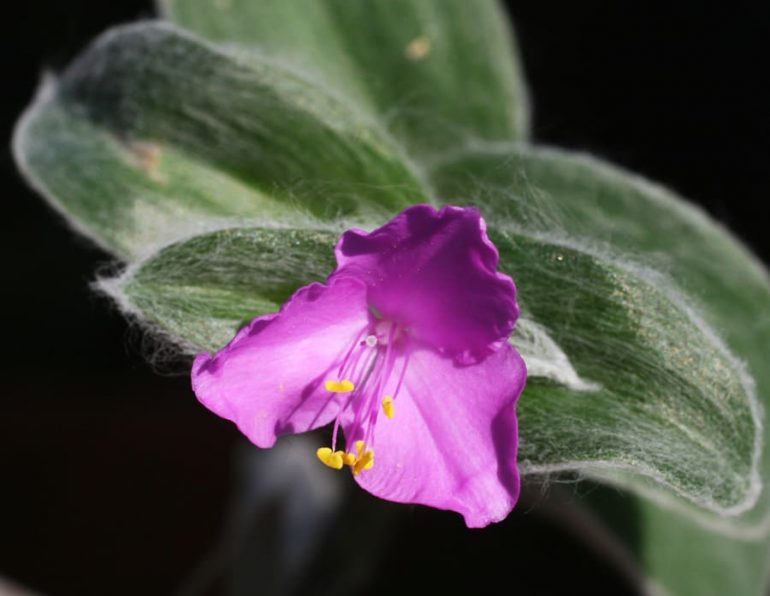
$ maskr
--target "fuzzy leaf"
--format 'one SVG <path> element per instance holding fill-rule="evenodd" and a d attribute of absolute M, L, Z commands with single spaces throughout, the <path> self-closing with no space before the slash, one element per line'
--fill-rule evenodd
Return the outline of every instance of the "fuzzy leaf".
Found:
<path fill-rule="evenodd" d="M 119 28 L 102 36 L 56 82 L 48 81 L 18 126 L 14 141 L 15 158 L 30 182 L 81 231 L 106 248 L 128 258 L 149 252 L 152 248 L 198 231 L 223 226 L 223 220 L 306 223 L 345 215 L 350 218 L 383 217 L 411 202 L 426 200 L 426 193 L 400 150 L 375 121 L 335 95 L 269 59 L 251 54 L 228 52 L 165 24 L 147 23 Z"/>
<path fill-rule="evenodd" d="M 525 360 L 528 378 L 535 377 L 550 379 L 565 387 L 579 391 L 586 391 L 600 389 L 599 385 L 581 378 L 564 352 L 551 336 L 546 328 L 533 320 L 520 317 L 509 341 L 515 347 Z"/>
<path fill-rule="evenodd" d="M 525 470 L 618 468 L 649 476 L 704 507 L 721 511 L 741 506 L 752 492 L 755 419 L 748 403 L 747 388 L 736 364 L 675 292 L 660 290 L 657 277 L 559 244 L 508 232 L 491 232 L 501 252 L 501 268 L 516 276 L 524 313 L 545 322 L 554 341 L 572 357 L 575 368 L 591 382 L 577 388 L 557 384 L 552 381 L 532 379 L 520 403 L 521 455 Z M 216 232 L 170 247 L 138 266 L 104 287 L 143 319 L 150 321 L 194 350 L 217 349 L 229 340 L 242 321 L 275 309 L 297 286 L 322 278 L 333 269 L 332 248 L 336 235 L 326 231 L 240 229 Z"/>
<path fill-rule="evenodd" d="M 725 513 L 751 506 L 758 490 L 756 463 L 757 413 L 754 408 L 752 388 L 741 367 L 677 291 L 669 287 L 662 276 L 594 253 L 577 245 L 532 238 L 517 232 L 495 230 L 492 237 L 501 252 L 501 267 L 518 281 L 523 312 L 546 327 L 580 375 L 594 384 L 595 389 L 582 392 L 536 379 L 530 382 L 520 405 L 521 440 L 520 455 L 525 472 L 546 472 L 575 469 L 585 473 L 624 469 L 652 479 L 706 509 Z"/>
<path fill-rule="evenodd" d="M 770 408 L 770 369 L 766 364 L 770 335 L 770 320 L 764 315 L 770 307 L 770 285 L 766 271 L 738 242 L 705 215 L 666 190 L 586 156 L 509 144 L 474 148 L 449 157 L 434 170 L 433 180 L 447 201 L 466 200 L 478 204 L 494 219 L 516 222 L 515 227 L 543 237 L 558 238 L 565 242 L 581 237 L 593 252 L 629 262 L 644 262 L 668 273 L 658 284 L 664 290 L 674 278 L 701 314 L 703 329 L 718 330 L 730 350 L 745 363 L 748 388 L 753 381 L 762 406 Z M 708 516 L 659 491 L 658 487 L 629 474 L 601 472 L 600 477 L 647 496 L 639 500 L 636 519 L 612 519 L 613 526 L 635 525 L 642 534 L 630 540 L 629 547 L 654 583 L 679 594 L 759 594 L 763 589 L 770 546 L 770 495 L 764 489 L 756 505 L 733 519 Z M 744 419 L 743 428 L 736 426 L 745 447 L 756 437 L 761 480 L 770 479 L 770 435 L 754 435 L 753 426 L 762 431 L 760 408 L 747 399 L 732 402 L 714 394 L 714 406 L 729 408 L 730 416 Z M 613 505 L 632 498 L 612 493 L 595 504 L 599 515 L 607 515 Z M 571 350 L 560 336 L 556 339 L 581 374 L 580 355 L 586 347 L 577 343 Z M 705 350 L 693 359 L 694 370 L 715 367 Z M 682 355 L 688 343 L 680 337 L 660 354 Z M 683 421 L 682 432 L 689 435 L 702 423 L 695 417 Z M 673 405 L 676 410 L 687 401 L 686 392 L 678 393 Z M 570 333 L 567 320 L 551 329 L 556 333 Z M 731 373 L 740 375 L 742 362 L 732 362 Z M 550 324 L 557 322 L 549 314 L 542 320 Z M 656 372 L 650 389 L 658 391 Z M 658 443 L 658 434 L 650 434 L 647 440 Z"/>
<path fill-rule="evenodd" d="M 239 327 L 257 315 L 276 311 L 297 288 L 312 281 L 322 281 L 336 267 L 332 247 L 338 234 L 325 231 L 250 228 L 224 230 L 196 237 L 184 243 L 169 247 L 147 261 L 131 266 L 121 278 L 102 281 L 102 287 L 143 320 L 150 321 L 191 352 L 218 350 L 230 341 Z"/>
<path fill-rule="evenodd" d="M 473 138 L 489 140 L 508 140 L 527 136 L 528 120 L 527 100 L 508 20 L 496 0 L 372 0 L 367 1 L 331 0 L 158 0 L 159 10 L 174 22 L 216 42 L 254 48 L 311 74 L 326 85 L 352 98 L 378 116 L 412 154 L 428 155 Z"/>

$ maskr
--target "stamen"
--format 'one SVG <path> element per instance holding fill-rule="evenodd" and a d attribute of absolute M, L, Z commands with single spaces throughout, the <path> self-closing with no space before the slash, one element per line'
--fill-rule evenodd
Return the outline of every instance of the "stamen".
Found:
<path fill-rule="evenodd" d="M 379 351 L 373 350 L 366 362 L 366 371 L 358 384 L 357 396 L 357 400 L 351 400 L 355 415 L 352 427 L 357 428 L 362 422 L 363 417 L 370 411 L 370 406 L 371 396 L 377 393 L 367 389 L 367 385 L 373 376 L 379 385 L 383 363 L 383 359 L 378 357 Z"/>
<path fill-rule="evenodd" d="M 375 438 L 374 434 L 379 408 L 377 404 L 378 396 L 384 394 L 385 386 L 390 376 L 395 359 L 396 353 L 394 345 L 394 339 L 398 331 L 398 326 L 388 323 L 387 326 L 388 334 L 386 338 L 378 337 L 379 342 L 386 346 L 384 361 L 374 389 L 370 394 L 370 398 L 365 401 L 365 408 L 360 409 L 364 412 L 368 412 L 368 419 L 365 424 L 365 430 L 363 439 L 367 445 L 373 446 Z"/>
<path fill-rule="evenodd" d="M 341 451 L 332 451 L 332 449 L 327 447 L 320 447 L 316 452 L 318 459 L 323 463 L 329 467 L 338 470 L 343 468 L 343 457 L 345 454 Z"/>
<path fill-rule="evenodd" d="M 361 471 L 366 470 L 372 469 L 374 466 L 374 452 L 371 450 L 366 450 L 358 459 L 353 467 L 353 474 L 358 475 Z"/>
<path fill-rule="evenodd" d="M 349 381 L 351 388 L 360 394 L 365 391 L 366 385 L 374 369 L 378 362 L 378 351 L 361 349 L 353 361 L 350 372 L 356 380 L 355 383 Z M 341 418 L 346 406 L 338 411 L 334 426 L 332 440 L 332 449 L 336 449 L 336 441 L 341 422 Z M 367 351 L 367 355 L 363 360 L 363 365 L 360 371 L 357 370 L 361 354 Z M 350 401 L 354 400 L 354 396 L 350 396 Z M 360 333 L 356 340 L 358 342 L 361 335 Z M 359 376 L 356 376 L 358 371 Z"/>
<path fill-rule="evenodd" d="M 366 332 L 366 328 L 363 328 L 357 335 L 351 345 L 345 356 L 342 360 L 339 369 L 338 376 L 343 377 L 343 371 L 345 370 L 349 363 L 351 356 L 358 345 L 361 338 L 364 334 Z"/>
<path fill-rule="evenodd" d="M 334 423 L 331 447 L 321 447 L 316 452 L 319 460 L 327 466 L 338 470 L 346 466 L 351 467 L 354 476 L 374 467 L 375 428 L 380 411 L 390 420 L 395 417 L 395 403 L 403 383 L 409 357 L 409 351 L 404 344 L 406 337 L 402 326 L 391 321 L 380 319 L 357 334 L 338 366 L 337 374 L 324 382 L 325 390 L 331 394 L 348 394 L 335 405 L 338 411 Z M 336 450 L 338 433 L 342 425 L 343 415 L 353 417 L 345 431 L 360 438 L 352 444 L 349 452 Z M 402 357 L 404 362 L 400 367 L 396 364 Z M 329 401 L 337 398 L 330 395 Z"/>
<path fill-rule="evenodd" d="M 386 417 L 390 419 L 394 419 L 395 410 L 393 402 L 393 398 L 390 396 L 385 396 L 382 402 L 383 411 Z"/>
<path fill-rule="evenodd" d="M 345 464 L 352 467 L 354 475 L 358 475 L 362 471 L 372 469 L 374 465 L 374 451 L 371 449 L 366 449 L 366 445 L 363 440 L 359 440 L 354 443 L 356 454 L 350 453 L 343 454 L 343 460 Z"/>
<path fill-rule="evenodd" d="M 345 379 L 341 380 L 325 380 L 325 387 L 326 391 L 333 393 L 352 393 L 355 389 L 355 385 L 350 380 Z"/>

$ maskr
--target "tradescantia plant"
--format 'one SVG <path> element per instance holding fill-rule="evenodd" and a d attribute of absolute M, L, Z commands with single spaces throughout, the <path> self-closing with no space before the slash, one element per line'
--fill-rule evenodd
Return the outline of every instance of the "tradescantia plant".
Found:
<path fill-rule="evenodd" d="M 651 589 L 677 594 L 761 594 L 765 589 L 770 527 L 770 459 L 762 419 L 763 404 L 770 403 L 770 371 L 763 362 L 770 342 L 770 320 L 759 315 L 770 306 L 770 280 L 758 262 L 720 226 L 668 191 L 591 157 L 529 144 L 526 93 L 507 20 L 493 0 L 433 0 L 261 0 L 165 0 L 158 5 L 163 19 L 118 28 L 100 37 L 57 79 L 47 79 L 15 130 L 13 153 L 24 176 L 75 228 L 126 264 L 121 275 L 98 283 L 126 313 L 190 354 L 220 350 L 247 320 L 277 310 L 297 288 L 322 280 L 334 269 L 333 247 L 341 232 L 352 227 L 375 230 L 412 204 L 474 206 L 481 211 L 500 257 L 500 271 L 516 280 L 521 315 L 510 341 L 528 364 L 527 386 L 519 401 L 519 470 L 525 478 L 567 473 L 625 489 L 564 505 L 590 509 L 610 526 L 620 549 L 626 533 L 613 508 L 635 498 L 641 537 L 627 548 Z"/>

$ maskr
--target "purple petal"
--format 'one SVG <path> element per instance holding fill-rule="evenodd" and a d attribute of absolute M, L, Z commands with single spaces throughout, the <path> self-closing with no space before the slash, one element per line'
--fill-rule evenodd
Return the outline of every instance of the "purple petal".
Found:
<path fill-rule="evenodd" d="M 338 268 L 334 275 L 355 277 L 363 280 L 369 288 L 368 299 L 373 312 L 408 327 L 413 336 L 461 362 L 476 361 L 503 344 L 511 332 L 518 316 L 515 287 L 511 278 L 496 271 L 499 258 L 497 250 L 487 237 L 485 223 L 478 210 L 471 208 L 446 207 L 438 211 L 430 205 L 417 205 L 406 210 L 382 227 L 370 233 L 351 229 L 341 237 L 336 249 Z"/>
<path fill-rule="evenodd" d="M 395 412 L 393 419 L 378 418 L 374 433 L 374 468 L 362 472 L 355 478 L 362 487 L 378 497 L 399 502 L 420 504 L 461 512 L 468 527 L 482 527 L 505 518 L 517 501 L 519 493 L 519 476 L 516 463 L 517 447 L 517 422 L 515 404 L 525 384 L 526 372 L 524 362 L 515 350 L 506 345 L 479 364 L 462 366 L 429 350 L 419 350 L 410 356 L 404 386 L 394 402 Z M 345 426 L 346 437 L 355 438 L 356 428 Z"/>
<path fill-rule="evenodd" d="M 324 381 L 337 373 L 333 369 L 368 321 L 365 286 L 355 279 L 338 279 L 327 285 L 315 283 L 298 290 L 278 313 L 257 318 L 214 356 L 204 353 L 197 356 L 193 364 L 192 379 L 193 388 L 199 400 L 215 413 L 234 422 L 249 439 L 260 447 L 271 447 L 279 435 L 306 431 L 329 423 L 337 414 L 342 396 L 329 394 L 324 387 Z"/>

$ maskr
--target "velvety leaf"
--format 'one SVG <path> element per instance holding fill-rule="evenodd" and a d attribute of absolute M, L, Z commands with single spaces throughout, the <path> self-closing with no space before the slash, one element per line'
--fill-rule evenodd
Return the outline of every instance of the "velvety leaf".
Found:
<path fill-rule="evenodd" d="M 524 470 L 568 469 L 599 470 L 606 468 L 629 469 L 652 478 L 706 508 L 724 510 L 739 507 L 752 496 L 755 421 L 740 368 L 677 293 L 659 285 L 657 276 L 565 245 L 495 229 L 491 234 L 501 252 L 501 268 L 517 279 L 523 311 L 538 322 L 571 358 L 583 386 L 571 387 L 532 377 L 520 402 L 521 457 Z M 275 310 L 297 286 L 325 277 L 333 268 L 332 249 L 336 234 L 325 231 L 238 229 L 212 233 L 169 247 L 104 287 L 123 304 L 194 350 L 219 348 L 230 339 L 240 324 L 256 315 Z M 552 346 L 537 356 L 547 358 Z"/>
<path fill-rule="evenodd" d="M 528 119 L 527 98 L 506 14 L 494 0 L 371 0 L 365 2 L 342 0 L 159 0 L 160 12 L 175 22 L 217 42 L 255 48 L 310 74 L 376 113 L 396 138 L 415 154 L 428 155 L 473 138 L 492 140 L 509 140 L 527 135 Z"/>
<path fill-rule="evenodd" d="M 704 214 L 666 190 L 588 157 L 512 144 L 482 147 L 449 157 L 434 172 L 433 181 L 448 201 L 466 200 L 483 206 L 490 218 L 543 237 L 582 238 L 596 254 L 614 255 L 618 259 L 651 265 L 666 272 L 688 296 L 702 316 L 704 329 L 714 329 L 741 361 L 732 363 L 733 372 L 740 373 L 742 362 L 765 409 L 770 406 L 770 369 L 766 363 L 770 334 L 770 319 L 764 315 L 770 307 L 770 285 L 766 271 L 736 240 Z M 656 583 L 677 594 L 757 594 L 765 581 L 769 549 L 770 499 L 765 489 L 755 507 L 734 518 L 708 517 L 659 492 L 656 487 L 628 474 L 604 472 L 600 477 L 648 496 L 638 502 L 642 538 L 631 547 L 638 561 Z M 746 426 L 741 433 L 745 448 L 754 436 L 746 411 L 749 401 L 742 406 L 714 395 L 721 407 L 729 408 L 733 417 L 741 408 Z M 764 437 L 757 435 L 757 446 L 764 446 L 759 459 L 762 485 L 770 475 L 770 438 L 765 430 Z M 582 375 L 580 356 L 586 346 L 568 347 L 560 336 L 556 340 Z M 693 360 L 694 370 L 716 366 L 705 351 Z M 662 355 L 687 351 L 687 340 L 678 337 Z M 690 435 L 699 422 L 692 418 L 683 423 L 682 432 Z M 600 515 L 607 510 L 611 495 L 596 507 Z M 686 393 L 675 399 L 675 409 L 687 401 Z M 555 335 L 568 331 L 561 325 L 552 329 Z M 672 283 L 661 278 L 660 286 L 663 290 Z M 652 433 L 647 440 L 658 443 L 660 437 Z M 761 419 L 754 413 L 755 424 L 762 430 Z M 670 417 L 671 410 L 661 410 L 660 415 Z M 556 320 L 544 318 L 549 325 Z"/>
<path fill-rule="evenodd" d="M 150 248 L 199 231 L 223 226 L 223 220 L 306 223 L 345 215 L 350 218 L 383 217 L 413 201 L 426 201 L 426 194 L 408 162 L 379 124 L 336 95 L 267 58 L 226 51 L 165 24 L 145 23 L 117 29 L 102 36 L 55 82 L 49 80 L 18 126 L 14 142 L 15 157 L 27 179 L 77 228 L 108 249 L 129 258 L 149 252 Z"/>
<path fill-rule="evenodd" d="M 232 338 L 239 327 L 257 315 L 276 311 L 297 288 L 313 281 L 322 281 L 335 267 L 333 247 L 338 235 L 329 231 L 286 229 L 228 229 L 196 237 L 184 243 L 169 247 L 147 261 L 131 266 L 120 279 L 102 281 L 103 288 L 126 304 L 144 320 L 150 321 L 192 352 L 218 350 Z"/>
<path fill-rule="evenodd" d="M 599 385 L 581 378 L 564 352 L 549 333 L 547 329 L 533 320 L 520 317 L 510 339 L 510 343 L 515 346 L 526 362 L 528 378 L 535 377 L 550 379 L 565 387 L 579 391 L 598 390 Z"/>
<path fill-rule="evenodd" d="M 595 390 L 581 391 L 533 379 L 519 405 L 522 440 L 519 453 L 525 472 L 579 469 L 582 473 L 624 468 L 652 478 L 704 507 L 718 512 L 750 506 L 758 491 L 756 463 L 757 416 L 750 383 L 739 365 L 682 297 L 658 275 L 593 253 L 589 250 L 548 239 L 535 240 L 516 232 L 495 230 L 492 237 L 501 252 L 501 268 L 516 279 L 524 313 L 544 325 L 580 375 L 597 386 Z"/>

